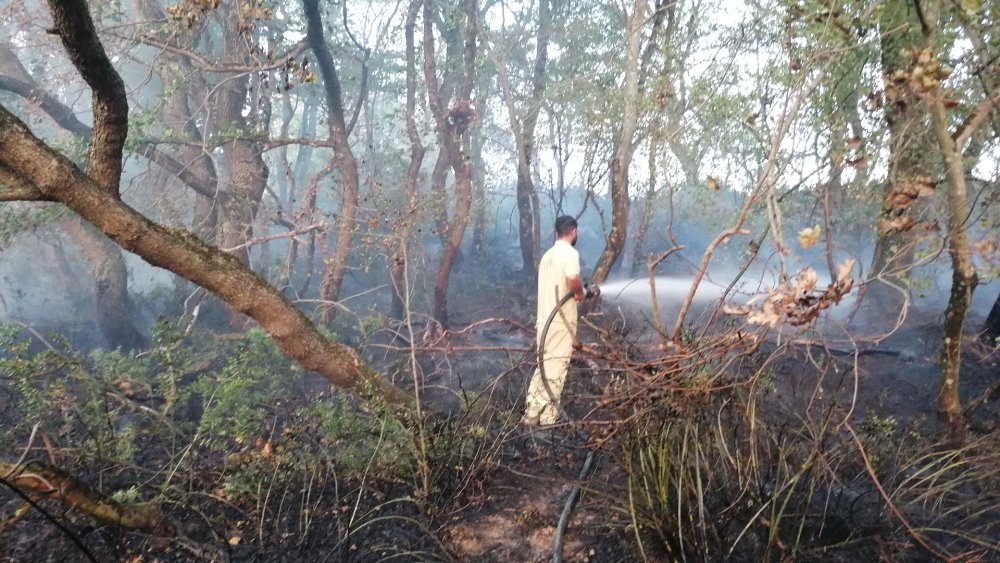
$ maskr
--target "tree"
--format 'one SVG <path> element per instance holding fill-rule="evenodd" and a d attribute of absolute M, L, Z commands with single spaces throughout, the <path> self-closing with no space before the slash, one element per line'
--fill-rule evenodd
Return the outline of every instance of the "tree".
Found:
<path fill-rule="evenodd" d="M 107 189 L 115 171 L 121 167 L 120 146 L 127 134 L 127 102 L 123 91 L 112 87 L 118 76 L 97 36 L 86 3 L 82 0 L 51 1 L 49 5 L 54 17 L 55 29 L 62 39 L 72 62 L 82 75 L 107 90 L 101 93 L 104 115 L 101 133 L 91 136 L 91 153 L 99 156 L 101 165 L 93 169 L 104 182 L 84 172 L 33 134 L 29 127 L 0 105 L 0 201 L 57 201 L 75 212 L 125 249 L 138 255 L 151 264 L 171 271 L 203 287 L 216 295 L 235 310 L 254 319 L 269 333 L 281 350 L 307 369 L 319 372 L 334 384 L 366 398 L 384 402 L 405 413 L 412 398 L 373 371 L 355 350 L 324 337 L 304 314 L 236 257 L 204 242 L 189 232 L 156 224 L 123 202 L 115 191 Z"/>
<path fill-rule="evenodd" d="M 405 45 L 406 100 L 405 115 L 407 135 L 410 142 L 410 161 L 404 182 L 404 189 L 406 204 L 405 213 L 398 224 L 396 234 L 396 248 L 389 260 L 389 273 L 392 292 L 392 315 L 398 319 L 404 316 L 408 288 L 406 271 L 413 227 L 416 220 L 418 198 L 417 187 L 420 171 L 426 150 L 421 141 L 417 128 L 415 116 L 417 97 L 417 80 L 415 35 L 416 19 L 423 0 L 411 0 L 404 25 Z"/>
<path fill-rule="evenodd" d="M 896 77 L 909 69 L 912 51 L 925 45 L 919 13 L 919 3 L 906 0 L 892 0 L 887 2 L 879 18 L 880 52 L 885 98 L 883 113 L 889 133 L 889 176 L 884 188 L 884 200 L 879 220 L 879 232 L 869 273 L 870 282 L 860 290 L 856 307 L 864 300 L 877 317 L 882 312 L 896 313 L 909 299 L 908 280 L 917 238 L 912 228 L 917 224 L 918 209 L 924 204 L 911 199 L 907 205 L 899 205 L 895 196 L 923 183 L 931 174 L 926 157 L 931 150 L 933 141 L 928 124 L 928 111 L 917 95 L 905 87 L 901 88 Z"/>
<path fill-rule="evenodd" d="M 617 129 L 614 154 L 610 162 L 610 194 L 612 205 L 612 224 L 606 240 L 606 245 L 595 266 L 592 276 L 593 283 L 600 283 L 605 280 L 625 247 L 628 229 L 629 185 L 629 170 L 637 144 L 636 138 L 640 115 L 640 103 L 649 75 L 649 66 L 662 38 L 660 31 L 669 12 L 671 21 L 670 31 L 674 30 L 673 17 L 678 0 L 660 0 L 656 2 L 652 20 L 652 28 L 644 49 L 641 49 L 642 30 L 645 25 L 648 6 L 647 0 L 636 0 L 626 28 L 626 50 L 623 109 L 620 125 Z M 669 31 L 665 37 L 670 38 Z"/>
<path fill-rule="evenodd" d="M 947 202 L 947 222 L 948 246 L 952 269 L 952 284 L 944 324 L 944 345 L 941 357 L 941 388 L 937 408 L 952 432 L 956 432 L 963 423 L 959 387 L 961 364 L 961 349 L 964 323 L 978 279 L 972 255 L 966 223 L 969 217 L 968 191 L 962 154 L 966 144 L 973 132 L 984 123 L 1000 102 L 1000 95 L 989 97 L 979 104 L 956 131 L 952 134 L 949 115 L 945 107 L 946 92 L 939 81 L 948 76 L 941 71 L 938 59 L 938 32 L 942 11 L 942 3 L 936 0 L 919 3 L 923 31 L 927 39 L 928 49 L 917 54 L 910 76 L 918 74 L 934 77 L 931 82 L 907 82 L 916 94 L 924 96 L 930 106 L 933 129 L 944 164 L 948 189 Z"/>
<path fill-rule="evenodd" d="M 515 89 L 511 80 L 511 69 L 505 56 L 493 50 L 490 54 L 497 72 L 510 123 L 510 127 L 514 137 L 517 165 L 516 200 L 518 215 L 518 230 L 523 273 L 534 275 L 540 256 L 540 202 L 533 178 L 532 161 L 535 155 L 535 131 L 543 101 L 548 78 L 546 73 L 549 39 L 551 32 L 551 9 L 550 0 L 539 0 L 538 11 L 535 57 L 530 76 L 530 91 L 523 108 L 517 108 Z M 520 48 L 515 44 L 511 48 Z"/>
<path fill-rule="evenodd" d="M 100 330 L 109 346 L 133 349 L 142 345 L 143 337 L 132 320 L 131 299 L 128 289 L 128 273 L 121 251 L 96 229 L 74 217 L 65 223 L 69 234 L 92 266 L 95 279 L 94 301 Z M 124 97 L 124 86 L 120 80 L 104 80 L 100 71 L 84 77 L 94 90 L 93 105 L 95 127 L 91 128 L 78 120 L 71 109 L 43 90 L 21 64 L 16 54 L 7 45 L 0 45 L 0 54 L 4 64 L 0 69 L 0 89 L 6 90 L 38 104 L 41 111 L 66 130 L 87 140 L 97 135 L 108 136 L 108 130 L 123 119 L 121 108 L 108 100 L 119 96 Z M 109 149 L 102 151 L 90 150 L 90 168 L 109 192 L 118 195 L 124 138 L 110 138 L 106 142 L 118 144 L 117 150 Z M 120 163 L 116 166 L 109 162 L 116 158 Z"/>
<path fill-rule="evenodd" d="M 350 147 L 348 137 L 349 133 L 345 116 L 338 74 L 326 42 L 317 0 L 303 0 L 307 25 L 307 40 L 316 58 L 324 83 L 328 114 L 327 123 L 337 169 L 340 173 L 343 194 L 338 222 L 336 247 L 331 265 L 327 268 L 321 291 L 322 298 L 327 301 L 337 301 L 346 271 L 351 252 L 351 243 L 356 226 L 359 196 L 359 179 L 357 162 Z M 325 324 L 332 320 L 335 309 L 329 305 L 321 307 L 321 319 Z"/>
<path fill-rule="evenodd" d="M 449 322 L 447 299 L 451 275 L 469 219 L 472 201 L 472 160 L 470 156 L 470 128 L 478 117 L 471 98 L 475 82 L 477 47 L 477 22 L 478 14 L 475 0 L 463 0 L 460 7 L 464 21 L 464 46 L 461 52 L 460 61 L 449 58 L 449 63 L 462 65 L 462 76 L 455 102 L 452 107 L 448 108 L 439 84 L 433 26 L 436 15 L 430 0 L 425 0 L 423 13 L 424 71 L 429 108 L 434 120 L 441 151 L 454 174 L 454 188 L 456 196 L 454 215 L 448 222 L 441 234 L 445 239 L 435 279 L 433 317 L 442 327 L 447 327 Z"/>

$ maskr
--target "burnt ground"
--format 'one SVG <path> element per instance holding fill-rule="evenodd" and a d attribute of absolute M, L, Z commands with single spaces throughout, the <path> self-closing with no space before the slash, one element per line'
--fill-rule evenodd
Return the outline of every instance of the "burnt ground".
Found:
<path fill-rule="evenodd" d="M 569 521 L 563 548 L 564 561 L 611 562 L 639 560 L 629 516 L 621 510 L 622 472 L 605 453 L 598 454 L 595 468 L 582 483 L 577 480 L 587 454 L 588 435 L 578 429 L 562 428 L 540 439 L 508 426 L 501 429 L 490 467 L 458 490 L 430 516 L 411 505 L 391 510 L 387 519 L 355 535 L 352 542 L 337 541 L 340 518 L 337 505 L 316 513 L 316 529 L 304 544 L 289 538 L 258 545 L 250 533 L 239 546 L 224 546 L 223 552 L 235 561 L 315 561 L 448 560 L 482 562 L 551 561 L 557 524 L 573 485 L 581 485 L 584 492 Z M 805 404 L 821 386 L 828 397 L 837 396 L 845 412 L 854 403 L 853 417 L 859 425 L 872 416 L 896 418 L 902 427 L 918 427 L 929 435 L 935 432 L 934 410 L 939 376 L 938 358 L 942 343 L 940 320 L 932 313 L 916 311 L 905 325 L 877 343 L 868 340 L 858 343 L 856 380 L 851 369 L 856 359 L 850 342 L 803 333 L 803 344 L 787 345 L 787 341 L 769 340 L 756 354 L 762 360 L 784 345 L 769 367 L 775 385 L 774 404 Z M 453 335 L 447 343 L 455 349 L 428 353 L 419 358 L 428 401 L 444 410 L 456 410 L 461 403 L 482 402 L 518 413 L 530 368 L 532 334 L 511 323 L 490 323 L 467 333 Z M 11 518 L 18 503 L 5 492 L 0 557 L 12 561 L 85 561 L 62 532 L 37 513 Z M 141 535 L 99 526 L 73 511 L 55 510 L 55 515 L 106 561 L 182 561 L 195 559 L 189 550 Z M 513 318 L 520 323 L 531 316 L 528 284 L 514 282 L 500 286 L 500 292 L 485 303 L 475 294 L 458 295 L 452 302 L 457 326 L 492 317 Z M 963 352 L 962 395 L 966 404 L 984 395 L 998 381 L 1000 354 L 977 345 L 971 337 Z M 576 355 L 565 394 L 570 414 L 581 417 L 592 409 L 607 380 L 596 359 Z M 642 312 L 605 312 L 604 325 L 618 331 L 622 341 L 641 348 L 650 340 Z M 248 515 L 236 508 L 197 516 L 213 522 L 215 530 L 201 541 L 224 545 L 228 530 Z M 972 414 L 971 433 L 995 432 L 1000 415 L 995 402 L 986 401 Z M 405 497 L 410 491 L 404 484 L 390 482 L 368 486 L 383 492 L 366 496 L 361 511 L 395 495 Z M 386 349 L 374 347 L 368 351 L 388 374 L 400 361 Z M 817 359 L 840 367 L 819 378 Z M 393 345 L 393 338 L 374 337 L 364 343 Z M 582 340 L 592 343 L 597 336 L 584 330 Z"/>

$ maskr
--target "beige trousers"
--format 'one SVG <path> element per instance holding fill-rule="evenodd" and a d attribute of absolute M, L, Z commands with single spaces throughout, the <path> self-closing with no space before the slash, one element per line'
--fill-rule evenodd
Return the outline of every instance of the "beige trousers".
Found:
<path fill-rule="evenodd" d="M 546 386 L 542 379 L 541 369 L 536 369 L 530 382 L 526 398 L 526 411 L 522 421 L 527 424 L 549 425 L 558 422 L 560 399 L 565 382 L 572 353 L 575 331 L 568 328 L 556 318 L 550 325 L 544 345 L 540 341 L 543 327 L 538 327 L 538 346 L 543 352 L 543 356 Z"/>

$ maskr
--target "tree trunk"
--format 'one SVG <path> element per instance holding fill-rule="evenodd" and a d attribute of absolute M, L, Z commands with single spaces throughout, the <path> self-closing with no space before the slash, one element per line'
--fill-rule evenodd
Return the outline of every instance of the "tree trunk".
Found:
<path fill-rule="evenodd" d="M 887 202 L 895 189 L 910 183 L 916 178 L 929 175 L 926 155 L 932 150 L 933 140 L 928 128 L 926 107 L 909 88 L 895 86 L 892 76 L 897 70 L 908 71 L 911 65 L 910 49 L 922 46 L 926 43 L 921 32 L 920 19 L 915 2 L 908 0 L 889 0 L 880 17 L 881 59 L 885 90 L 894 93 L 895 98 L 885 100 L 884 113 L 889 132 L 889 180 L 885 189 L 887 203 L 883 208 L 881 219 L 892 220 L 901 214 L 915 214 L 916 209 L 898 210 Z M 905 289 L 913 261 L 915 238 L 911 231 L 899 233 L 881 233 L 876 243 L 869 274 L 869 283 L 860 289 L 856 307 L 866 300 L 872 319 L 885 317 L 882 313 L 894 314 L 900 311 L 907 297 Z"/>
<path fill-rule="evenodd" d="M 962 147 L 958 146 L 949 129 L 949 119 L 942 100 L 943 94 L 939 88 L 928 95 L 934 132 L 945 164 L 948 187 L 948 245 L 953 271 L 951 292 L 945 316 L 944 331 L 944 345 L 941 358 L 941 388 L 938 400 L 938 410 L 953 437 L 961 433 L 962 411 L 959 389 L 959 380 L 961 368 L 961 350 L 964 322 L 978 279 L 973 261 L 966 226 L 969 214 L 969 206 L 965 173 L 962 157 Z M 922 4 L 928 42 L 932 49 L 936 48 L 937 24 L 941 7 L 940 2 L 932 0 Z"/>
<path fill-rule="evenodd" d="M 435 279 L 433 317 L 443 328 L 449 324 L 447 298 L 451 273 L 463 239 L 470 215 L 472 171 L 471 167 L 469 129 L 477 117 L 470 98 L 474 87 L 477 35 L 476 31 L 477 15 L 476 0 L 465 0 L 462 5 L 465 25 L 464 46 L 461 54 L 464 73 L 454 107 L 448 109 L 444 104 L 438 84 L 435 56 L 432 7 L 429 1 L 424 2 L 424 71 L 428 94 L 428 101 L 442 148 L 455 175 L 454 185 L 456 200 L 454 214 L 447 227 L 445 243 Z"/>
<path fill-rule="evenodd" d="M 356 226 L 359 198 L 359 176 L 357 162 L 351 150 L 348 137 L 349 133 L 344 111 L 339 77 L 326 41 L 319 9 L 318 0 L 303 0 L 304 10 L 307 22 L 307 40 L 316 57 L 323 80 L 328 111 L 329 138 L 333 146 L 334 157 L 341 176 L 342 194 L 341 210 L 338 218 L 337 239 L 334 255 L 326 270 L 321 288 L 322 299 L 332 303 L 338 300 L 350 257 L 352 240 Z M 320 321 L 327 325 L 333 320 L 336 309 L 329 303 L 320 308 Z"/>
<path fill-rule="evenodd" d="M 79 218 L 75 217 L 64 223 L 70 236 L 79 247 L 83 255 L 91 266 L 95 281 L 95 290 L 94 295 L 98 326 L 109 348 L 122 348 L 126 350 L 133 350 L 141 348 L 145 342 L 132 319 L 131 300 L 128 290 L 128 273 L 121 250 L 92 226 Z"/>
<path fill-rule="evenodd" d="M 532 162 L 535 154 L 535 130 L 547 83 L 546 71 L 551 21 L 551 6 L 549 0 L 539 0 L 539 6 L 536 51 L 531 84 L 531 95 L 523 112 L 519 112 L 515 103 L 515 94 L 511 84 L 506 60 L 499 57 L 494 57 L 515 143 L 517 158 L 516 204 L 518 212 L 518 229 L 523 273 L 534 277 L 540 257 L 540 217 L 539 200 L 533 180 Z"/>
<path fill-rule="evenodd" d="M 405 115 L 407 134 L 410 141 L 410 163 L 404 183 L 404 191 L 406 199 L 405 215 L 399 220 L 397 230 L 396 249 L 389 261 L 390 286 L 392 290 L 392 314 L 394 318 L 401 319 L 405 317 L 406 294 L 409 290 L 406 272 L 409 246 L 416 218 L 418 198 L 417 184 L 422 163 L 426 151 L 421 142 L 415 118 L 417 91 L 416 49 L 414 36 L 417 15 L 423 0 L 411 0 L 404 29 L 406 50 L 406 106 Z"/>
<path fill-rule="evenodd" d="M 123 150 L 127 132 L 128 108 L 124 83 L 113 67 L 97 37 L 95 29 L 86 4 L 75 2 L 57 2 L 53 0 L 49 2 L 55 26 L 69 57 L 92 90 L 93 125 L 91 131 L 87 172 L 103 190 L 116 199 L 120 197 L 120 184 Z M 143 339 L 132 320 L 128 306 L 130 301 L 127 282 L 127 271 L 121 251 L 107 242 L 103 236 L 84 226 L 74 222 L 70 230 L 93 266 L 96 285 L 95 299 L 99 326 L 109 345 L 135 348 L 142 345 Z"/>
<path fill-rule="evenodd" d="M 656 183 L 657 179 L 655 151 L 651 146 L 649 154 L 649 177 L 638 226 L 635 234 L 631 270 L 633 276 L 641 275 L 647 263 L 645 252 L 644 240 L 648 231 L 654 211 Z"/>
<path fill-rule="evenodd" d="M 633 13 L 629 19 L 626 35 L 627 50 L 624 109 L 621 127 L 619 131 L 615 153 L 610 163 L 610 189 L 612 204 L 612 219 L 611 228 L 606 239 L 606 245 L 596 264 L 592 277 L 592 283 L 602 283 L 608 276 L 624 247 L 627 235 L 629 195 L 629 169 L 634 150 L 634 138 L 637 126 L 640 73 L 640 48 L 641 30 L 646 20 L 647 4 L 646 0 L 635 0 Z"/>

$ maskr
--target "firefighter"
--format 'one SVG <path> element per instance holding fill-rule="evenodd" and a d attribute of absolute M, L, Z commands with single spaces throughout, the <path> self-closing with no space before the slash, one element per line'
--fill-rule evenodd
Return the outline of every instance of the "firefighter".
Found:
<path fill-rule="evenodd" d="M 578 314 L 577 305 L 587 297 L 587 291 L 582 280 L 579 254 L 575 247 L 578 235 L 577 221 L 572 216 L 559 216 L 555 223 L 556 242 L 543 256 L 539 264 L 536 327 L 537 339 L 540 361 L 531 379 L 526 398 L 526 411 L 522 420 L 523 424 L 532 427 L 551 425 L 558 421 L 560 409 L 560 398 L 567 374 L 576 334 Z M 552 317 L 552 312 L 558 307 L 559 311 Z M 545 331 L 545 327 L 551 316 L 551 322 Z M 564 298 L 572 293 L 572 299 Z"/>

